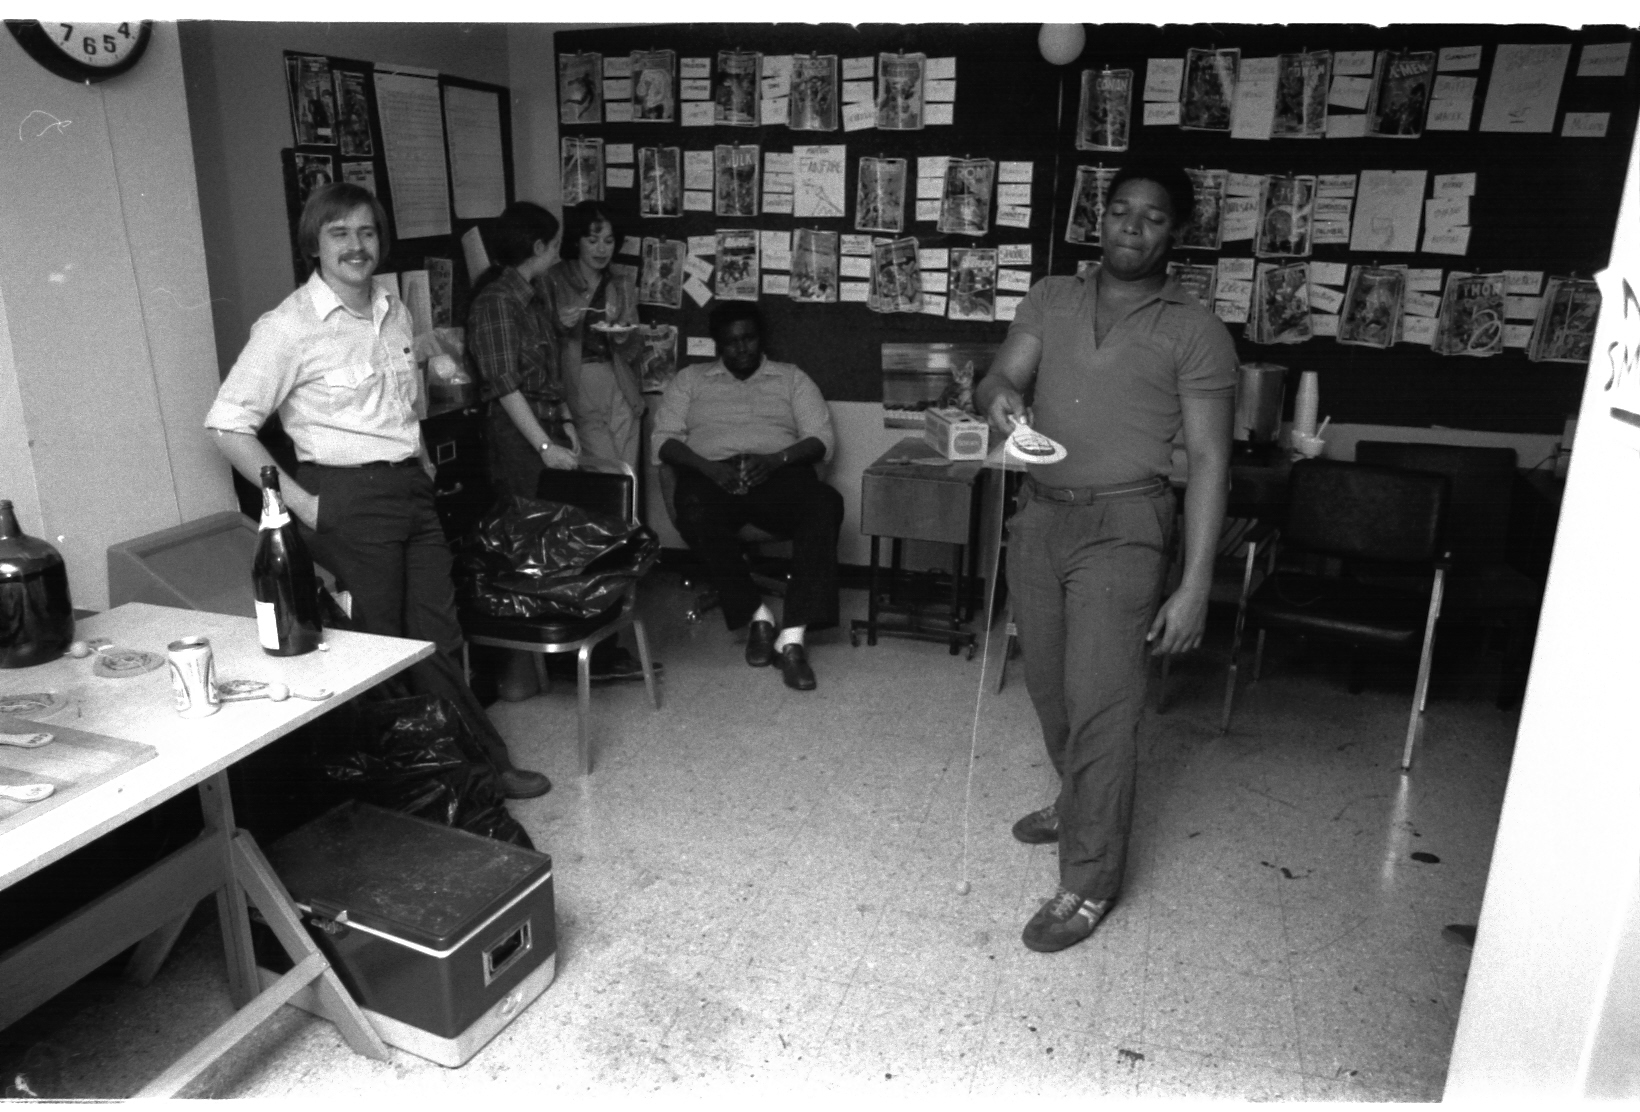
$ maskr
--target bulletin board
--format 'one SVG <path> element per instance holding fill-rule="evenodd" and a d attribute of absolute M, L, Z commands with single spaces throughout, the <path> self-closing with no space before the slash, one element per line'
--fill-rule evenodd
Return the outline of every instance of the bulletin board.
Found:
<path fill-rule="evenodd" d="M 1032 163 L 1028 227 L 998 226 L 996 205 L 984 236 L 944 234 L 908 213 L 905 231 L 926 248 L 1030 246 L 1029 280 L 1074 272 L 1099 249 L 1065 241 L 1077 166 L 1117 166 L 1135 155 L 1170 158 L 1185 166 L 1259 175 L 1360 175 L 1365 171 L 1426 171 L 1425 198 L 1438 175 L 1475 174 L 1463 254 L 1354 252 L 1347 244 L 1314 244 L 1306 258 L 1319 262 L 1439 270 L 1443 286 L 1452 272 L 1535 271 L 1544 285 L 1553 277 L 1590 277 L 1606 264 L 1640 97 L 1634 30 L 1618 27 L 1400 25 L 1383 28 L 1342 25 L 1088 25 L 1088 42 L 1077 61 L 1055 68 L 1037 50 L 1037 26 L 695 24 L 565 32 L 555 36 L 559 57 L 588 51 L 619 59 L 635 51 L 672 50 L 680 60 L 734 50 L 860 58 L 903 52 L 956 59 L 953 122 L 912 131 L 793 131 L 784 126 L 684 127 L 678 114 L 669 122 L 561 123 L 563 137 L 598 136 L 607 143 L 709 150 L 717 144 L 759 144 L 761 155 L 812 143 L 846 146 L 848 213 L 828 221 L 773 214 L 731 219 L 703 212 L 639 219 L 636 189 L 608 187 L 603 198 L 623 221 L 623 234 L 680 240 L 734 227 L 780 230 L 809 226 L 851 234 L 860 158 L 979 157 Z M 1247 139 L 1165 123 L 1145 125 L 1142 92 L 1150 59 L 1183 59 L 1189 49 L 1239 49 L 1243 60 L 1312 51 L 1416 52 L 1475 47 L 1451 74 L 1471 97 L 1467 126 L 1406 137 Z M 1577 407 L 1586 370 L 1582 364 L 1531 361 L 1518 346 L 1487 357 L 1436 354 L 1427 344 L 1397 343 L 1383 349 L 1349 346 L 1324 337 L 1293 344 L 1253 343 L 1240 323 L 1228 325 L 1242 359 L 1320 372 L 1323 411 L 1336 421 L 1552 434 Z M 832 400 L 881 401 L 881 344 L 895 342 L 999 342 L 1008 323 L 949 319 L 918 313 L 878 313 L 856 303 L 814 305 L 763 295 L 771 353 L 800 363 Z M 1550 98 L 1548 131 L 1507 133 L 1480 129 L 1501 47 L 1566 43 L 1568 58 Z M 1076 149 L 1082 71 L 1132 70 L 1131 126 L 1125 152 Z M 682 337 L 705 337 L 707 307 L 686 299 L 679 310 L 644 305 L 644 321 L 677 325 Z M 1579 74 L 1585 46 L 1630 46 L 1619 73 Z M 1253 243 L 1241 240 L 1211 252 L 1177 252 L 1174 258 L 1198 263 L 1253 255 Z M 1600 134 L 1563 134 L 1590 114 L 1605 114 Z M 1328 114 L 1359 114 L 1334 104 Z"/>
<path fill-rule="evenodd" d="M 1052 158 L 1057 128 L 1057 85 L 1036 47 L 1036 25 L 957 26 L 692 24 L 557 33 L 558 56 L 584 52 L 624 57 L 631 51 L 671 49 L 681 58 L 715 56 L 719 50 L 747 50 L 770 54 L 834 55 L 841 59 L 901 52 L 957 57 L 955 124 L 914 131 L 796 131 L 783 127 L 683 127 L 676 117 L 672 123 L 560 124 L 562 136 L 597 135 L 607 143 L 709 150 L 716 144 L 760 144 L 763 153 L 808 145 L 846 146 L 845 218 L 804 219 L 778 214 L 741 219 L 690 211 L 677 218 L 640 218 L 634 189 L 606 189 L 605 201 L 624 222 L 622 234 L 680 240 L 734 227 L 780 230 L 807 227 L 853 234 L 860 157 L 906 158 L 914 177 L 916 158 L 931 155 L 1033 161 L 1032 211 L 1045 216 L 1052 203 Z M 881 345 L 886 342 L 999 342 L 1006 332 L 1006 323 L 959 321 L 913 313 L 877 313 L 858 303 L 811 304 L 765 295 L 759 305 L 768 323 L 767 348 L 774 357 L 797 362 L 832 401 L 882 401 Z M 908 194 L 905 232 L 925 247 L 989 247 L 1023 242 L 1032 245 L 1031 278 L 1047 274 L 1047 222 L 1031 228 L 991 227 L 986 236 L 941 235 L 931 223 L 914 223 Z M 686 296 L 681 310 L 642 306 L 642 320 L 677 325 L 682 336 L 707 337 L 707 307 L 698 306 Z M 680 363 L 689 361 L 680 338 Z"/>
<path fill-rule="evenodd" d="M 374 62 L 285 52 L 294 146 L 281 151 L 294 271 L 298 286 L 307 280 L 312 268 L 297 246 L 297 229 L 302 206 L 314 186 L 324 180 L 357 180 L 383 202 L 393 234 L 391 248 L 377 269 L 382 274 L 428 269 L 428 259 L 449 261 L 447 269 L 434 264 L 434 285 L 440 270 L 449 275 L 449 289 L 434 291 L 435 326 L 462 325 L 473 279 L 463 260 L 461 236 L 476 225 L 485 229 L 514 196 L 510 93 L 507 87 L 417 70 L 437 86 L 438 121 L 425 120 L 442 157 L 442 191 L 448 205 L 448 233 L 402 237 L 378 94 Z M 487 188 L 462 177 L 466 134 L 453 134 L 447 126 L 453 99 L 457 105 L 474 104 L 493 113 L 494 131 L 485 126 L 479 150 L 500 154 L 501 180 Z M 330 76 L 328 84 L 319 77 L 319 62 Z M 471 159 L 491 165 L 493 159 Z M 328 87 L 329 99 L 318 95 Z"/>

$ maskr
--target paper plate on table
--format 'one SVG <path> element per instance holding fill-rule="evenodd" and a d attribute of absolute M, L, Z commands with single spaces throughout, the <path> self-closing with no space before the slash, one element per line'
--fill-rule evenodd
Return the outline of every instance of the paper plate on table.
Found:
<path fill-rule="evenodd" d="M 625 333 L 633 330 L 638 326 L 627 324 L 610 324 L 604 321 L 592 322 L 588 327 L 593 331 L 616 333 Z"/>
<path fill-rule="evenodd" d="M 68 706 L 68 700 L 58 692 L 51 691 L 20 693 L 0 693 L 0 714 L 7 714 L 20 718 L 33 720 L 43 718 L 59 712 Z"/>

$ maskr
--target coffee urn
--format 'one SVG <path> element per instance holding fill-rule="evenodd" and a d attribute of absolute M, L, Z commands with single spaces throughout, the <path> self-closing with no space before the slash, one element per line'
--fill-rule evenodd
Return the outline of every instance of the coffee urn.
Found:
<path fill-rule="evenodd" d="M 1233 429 L 1234 449 L 1241 455 L 1264 455 L 1276 451 L 1282 417 L 1287 367 L 1267 362 L 1250 362 L 1240 364 Z"/>

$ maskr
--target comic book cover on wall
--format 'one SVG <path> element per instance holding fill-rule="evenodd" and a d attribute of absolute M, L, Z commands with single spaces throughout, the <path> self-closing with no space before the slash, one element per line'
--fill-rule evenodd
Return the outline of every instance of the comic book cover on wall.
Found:
<path fill-rule="evenodd" d="M 561 185 L 564 205 L 569 206 L 585 201 L 604 199 L 604 141 L 600 138 L 586 138 L 570 136 L 561 138 Z"/>
<path fill-rule="evenodd" d="M 1101 166 L 1077 166 L 1065 237 L 1067 242 L 1080 245 L 1099 245 L 1101 237 L 1100 229 L 1110 182 L 1118 168 Z"/>
<path fill-rule="evenodd" d="M 791 85 L 788 106 L 788 128 L 795 131 L 834 131 L 839 127 L 838 80 L 838 60 L 836 55 L 809 56 L 795 55 L 792 61 Z"/>
<path fill-rule="evenodd" d="M 1191 49 L 1187 51 L 1181 98 L 1180 127 L 1190 130 L 1229 131 L 1240 57 L 1240 49 Z"/>
<path fill-rule="evenodd" d="M 681 215 L 681 153 L 678 147 L 647 147 L 639 149 L 639 210 L 642 217 L 677 217 Z"/>
<path fill-rule="evenodd" d="M 423 268 L 428 272 L 428 286 L 432 323 L 434 327 L 450 327 L 453 322 L 453 263 L 451 259 L 427 255 L 423 261 Z"/>
<path fill-rule="evenodd" d="M 997 253 L 996 248 L 952 248 L 950 252 L 949 270 L 948 318 L 952 320 L 989 321 L 994 320 L 996 289 Z"/>
<path fill-rule="evenodd" d="M 1422 133 L 1434 75 L 1436 56 L 1434 52 L 1397 52 L 1381 51 L 1376 58 L 1367 114 L 1366 130 L 1369 137 L 1418 138 Z"/>
<path fill-rule="evenodd" d="M 645 237 L 642 242 L 642 259 L 638 292 L 640 303 L 676 309 L 681 307 L 686 243 L 653 237 Z"/>
<path fill-rule="evenodd" d="M 793 240 L 789 295 L 792 301 L 810 303 L 835 303 L 838 299 L 839 233 L 812 229 L 796 229 Z"/>
<path fill-rule="evenodd" d="M 758 249 L 758 232 L 753 229 L 727 229 L 716 232 L 716 271 L 714 275 L 714 295 L 721 300 L 758 301 L 760 272 Z"/>
<path fill-rule="evenodd" d="M 1325 138 L 1332 52 L 1324 50 L 1300 54 L 1279 55 L 1276 95 L 1272 136 L 1276 138 Z"/>
<path fill-rule="evenodd" d="M 630 56 L 632 100 L 632 118 L 633 122 L 669 123 L 674 120 L 676 109 L 676 58 L 674 50 L 632 52 Z"/>
<path fill-rule="evenodd" d="M 941 233 L 981 236 L 987 233 L 996 165 L 994 160 L 984 158 L 966 159 L 952 158 L 947 164 L 937 228 Z"/>
<path fill-rule="evenodd" d="M 1264 266 L 1255 277 L 1253 317 L 1249 320 L 1246 331 L 1249 339 L 1261 344 L 1290 344 L 1303 342 L 1312 338 L 1309 296 L 1310 267 L 1308 263 L 1294 263 L 1281 266 Z"/>
<path fill-rule="evenodd" d="M 678 329 L 675 325 L 650 323 L 637 326 L 641 345 L 636 355 L 634 371 L 638 372 L 642 393 L 660 393 L 677 372 Z"/>
<path fill-rule="evenodd" d="M 1194 188 L 1193 217 L 1181 235 L 1180 248 L 1194 250 L 1219 250 L 1222 243 L 1221 235 L 1224 199 L 1228 178 L 1227 170 L 1187 169 L 1186 173 Z"/>
<path fill-rule="evenodd" d="M 1405 270 L 1357 265 L 1351 270 L 1340 315 L 1336 340 L 1341 344 L 1387 349 L 1392 346 L 1399 334 L 1406 279 Z"/>
<path fill-rule="evenodd" d="M 714 214 L 720 216 L 747 217 L 756 216 L 759 191 L 760 148 L 755 145 L 717 145 L 714 150 L 715 182 Z"/>
<path fill-rule="evenodd" d="M 1528 352 L 1530 360 L 1575 363 L 1587 363 L 1591 355 L 1601 300 L 1598 285 L 1593 281 L 1551 276 L 1540 305 Z"/>
<path fill-rule="evenodd" d="M 1255 254 L 1261 257 L 1282 256 L 1309 256 L 1311 252 L 1313 215 L 1316 179 L 1310 176 L 1271 177 L 1266 190 L 1257 231 Z"/>
<path fill-rule="evenodd" d="M 877 312 L 918 312 L 922 306 L 922 284 L 917 252 L 917 240 L 912 236 L 883 243 L 873 244 L 871 281 L 867 306 Z"/>
<path fill-rule="evenodd" d="M 859 161 L 855 226 L 857 231 L 901 232 L 904 228 L 905 188 L 908 161 L 902 158 L 862 157 Z"/>
<path fill-rule="evenodd" d="M 559 91 L 560 123 L 569 125 L 603 123 L 604 110 L 602 76 L 602 55 L 597 53 L 559 55 Z"/>
<path fill-rule="evenodd" d="M 1214 303 L 1217 272 L 1216 266 L 1211 264 L 1196 264 L 1180 262 L 1168 262 L 1167 267 L 1167 275 L 1172 278 L 1184 289 L 1190 293 L 1205 307 L 1211 307 Z"/>
<path fill-rule="evenodd" d="M 897 54 L 881 53 L 878 66 L 877 129 L 882 130 L 921 130 L 924 126 L 924 82 L 926 58 L 923 54 Z"/>
<path fill-rule="evenodd" d="M 296 145 L 334 145 L 336 141 L 336 99 L 328 57 L 286 54 L 285 59 L 288 91 Z"/>
<path fill-rule="evenodd" d="M 1506 277 L 1503 273 L 1479 274 L 1452 272 L 1448 277 L 1430 349 L 1441 355 L 1491 356 L 1503 351 L 1503 332 L 1506 308 Z"/>
<path fill-rule="evenodd" d="M 1076 144 L 1078 150 L 1119 152 L 1128 150 L 1130 137 L 1133 73 L 1131 69 L 1082 70 Z"/>
<path fill-rule="evenodd" d="M 338 70 L 335 74 L 336 97 L 339 107 L 340 153 L 345 157 L 371 157 L 374 152 L 365 87 L 365 74 Z"/>
<path fill-rule="evenodd" d="M 758 125 L 759 54 L 755 52 L 737 51 L 720 51 L 717 55 L 717 71 L 714 101 L 714 123 L 721 126 L 753 127 Z"/>
<path fill-rule="evenodd" d="M 305 206 L 307 200 L 315 190 L 336 180 L 335 160 L 332 155 L 301 152 L 295 152 L 294 159 L 296 172 L 298 211 Z"/>

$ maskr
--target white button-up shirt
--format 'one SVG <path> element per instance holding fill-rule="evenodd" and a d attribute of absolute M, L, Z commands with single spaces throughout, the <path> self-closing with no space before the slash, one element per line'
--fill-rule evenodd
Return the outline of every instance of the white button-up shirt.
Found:
<path fill-rule="evenodd" d="M 367 320 L 350 312 L 316 270 L 309 280 L 256 322 L 244 350 L 223 383 L 205 421 L 206 428 L 255 434 L 276 410 L 302 461 L 338 466 L 402 460 L 418 454 L 421 444 L 419 423 L 427 410 L 424 386 L 412 352 L 412 322 L 407 310 L 397 296 L 378 288 Z"/>

